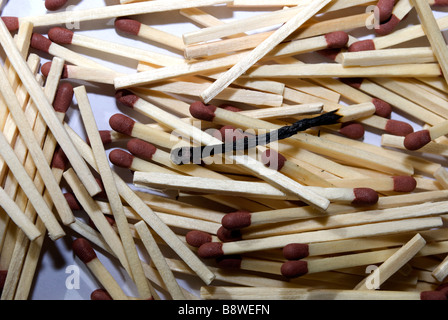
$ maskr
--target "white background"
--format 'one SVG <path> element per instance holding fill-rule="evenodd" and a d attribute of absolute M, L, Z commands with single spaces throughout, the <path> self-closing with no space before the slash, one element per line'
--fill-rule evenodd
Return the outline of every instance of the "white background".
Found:
<path fill-rule="evenodd" d="M 81 299 L 88 300 L 91 292 L 100 286 L 86 268 L 73 254 L 71 250 L 71 240 L 71 235 L 53 243 L 47 237 L 30 299 L 53 300 L 66 299 L 77 300 Z M 86 86 L 99 129 L 110 129 L 108 121 L 112 115 L 119 112 L 124 113 L 140 121 L 149 121 L 136 113 L 117 105 L 114 98 L 115 91 L 113 86 L 79 82 Z M 178 53 L 157 47 L 146 41 L 142 41 L 134 37 L 117 34 L 113 26 L 113 20 L 103 20 L 91 22 L 81 22 L 81 28 L 78 32 L 83 34 L 171 55 L 182 56 Z M 197 30 L 198 26 L 176 12 L 150 14 L 143 17 L 136 16 L 137 19 L 149 25 L 180 36 L 184 33 Z M 18 16 L 41 15 L 46 13 L 43 0 L 9 0 L 3 8 L 2 16 Z M 133 73 L 136 67 L 136 63 L 92 51 L 81 51 L 96 60 L 120 72 Z M 121 268 L 117 268 L 115 262 L 99 253 L 100 258 L 113 275 L 123 286 L 126 293 L 133 296 L 136 294 L 135 289 Z M 236 10 L 220 6 L 219 8 L 204 8 L 204 10 L 224 20 L 237 19 L 260 13 L 249 10 Z M 118 0 L 69 0 L 69 4 L 76 5 L 75 9 L 91 8 L 117 4 Z M 66 280 L 70 273 L 66 273 L 66 268 L 73 265 L 78 266 L 80 270 L 80 288 L 76 290 L 67 290 L 66 285 Z M 81 120 L 76 105 L 76 100 L 67 114 L 67 121 L 83 138 L 85 136 Z M 191 277 L 179 276 L 182 285 L 197 294 L 200 284 Z M 379 144 L 379 139 L 375 134 L 366 133 L 365 142 Z M 115 168 L 128 182 L 130 178 L 129 172 Z M 367 30 L 357 30 L 352 34 L 358 37 L 365 36 Z M 406 22 L 411 23 L 417 22 L 415 15 L 411 15 Z M 35 31 L 45 35 L 49 28 L 39 28 Z M 40 52 L 43 63 L 52 58 Z M 400 115 L 394 113 L 393 118 L 401 119 Z M 410 123 L 417 129 L 418 124 Z M 146 255 L 142 254 L 142 259 L 147 259 Z M 403 22 L 400 26 L 406 26 Z M 438 11 L 437 15 L 443 14 Z"/>

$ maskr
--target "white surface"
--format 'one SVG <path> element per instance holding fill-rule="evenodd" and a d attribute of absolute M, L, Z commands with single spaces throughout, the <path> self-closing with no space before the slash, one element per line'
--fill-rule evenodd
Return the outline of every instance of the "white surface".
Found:
<path fill-rule="evenodd" d="M 71 250 L 71 240 L 68 236 L 53 243 L 47 237 L 30 298 L 37 300 L 56 300 L 60 299 L 79 300 L 89 300 L 91 292 L 100 287 L 81 261 L 74 256 Z M 108 122 L 110 116 L 118 112 L 124 113 L 138 120 L 145 121 L 149 120 L 131 111 L 117 106 L 114 97 L 115 90 L 112 86 L 81 83 L 86 85 L 90 101 L 93 107 L 97 124 L 100 129 L 110 129 Z M 101 38 L 172 55 L 177 54 L 132 37 L 121 36 L 116 33 L 112 21 L 82 22 L 79 32 L 89 36 Z M 180 36 L 186 32 L 197 30 L 197 26 L 176 12 L 146 15 L 143 21 L 152 26 Z M 10 0 L 6 4 L 1 15 L 21 16 L 46 14 L 43 0 Z M 136 64 L 125 60 L 91 51 L 84 52 L 104 64 L 120 72 L 134 72 Z M 99 254 L 100 258 L 118 281 L 123 284 L 124 290 L 130 295 L 135 295 L 135 288 L 131 286 L 123 269 L 116 267 L 116 263 L 105 256 Z M 224 19 L 239 19 L 255 13 L 248 10 L 235 10 L 222 7 L 205 10 Z M 69 3 L 75 4 L 77 9 L 98 7 L 106 5 L 118 4 L 119 0 L 70 0 Z M 74 265 L 80 267 L 80 289 L 70 290 L 66 288 L 66 281 L 72 273 L 66 268 Z M 75 104 L 67 115 L 67 121 L 81 136 L 85 137 L 80 117 Z M 198 283 L 190 278 L 181 276 L 181 285 L 197 293 Z M 375 134 L 367 133 L 365 138 L 366 142 L 378 144 L 378 138 Z M 130 174 L 124 170 L 117 170 L 129 182 Z M 36 31 L 46 34 L 49 28 L 41 28 Z M 45 63 L 50 57 L 41 54 Z M 360 34 L 354 33 L 357 37 L 363 35 L 364 30 Z M 394 114 L 392 118 L 400 118 L 399 115 Z M 417 21 L 411 17 L 410 21 Z M 147 259 L 143 254 L 142 258 Z"/>

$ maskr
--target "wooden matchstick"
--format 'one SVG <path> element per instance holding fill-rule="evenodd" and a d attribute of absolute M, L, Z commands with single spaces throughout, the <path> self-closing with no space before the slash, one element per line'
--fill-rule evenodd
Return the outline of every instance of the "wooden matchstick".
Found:
<path fill-rule="evenodd" d="M 152 297 L 151 288 L 146 280 L 130 230 L 124 212 L 123 207 L 116 184 L 115 179 L 110 168 L 109 164 L 103 144 L 99 135 L 93 112 L 90 105 L 85 86 L 81 86 L 74 89 L 75 94 L 80 110 L 84 125 L 88 134 L 90 142 L 97 166 L 109 200 L 119 232 L 120 237 L 122 241 L 125 254 L 130 267 L 129 271 L 134 280 L 139 291 L 141 299 L 148 299 Z"/>
<path fill-rule="evenodd" d="M 75 254 L 79 257 L 82 262 L 84 262 L 89 269 L 96 278 L 112 297 L 115 300 L 128 300 L 127 296 L 113 277 L 98 258 L 90 243 L 85 238 L 79 238 L 72 242 L 72 247 Z"/>
<path fill-rule="evenodd" d="M 387 290 L 375 291 L 377 290 L 359 292 L 351 290 L 335 289 L 313 289 L 293 288 L 251 287 L 228 287 L 230 286 L 220 287 L 215 286 L 211 287 L 201 287 L 201 298 L 208 300 L 267 300 L 271 299 L 276 300 L 445 300 L 444 294 L 434 291 L 413 292 L 405 291 L 391 291 Z"/>
<path fill-rule="evenodd" d="M 224 243 L 207 243 L 202 245 L 199 249 L 198 254 L 203 258 L 214 258 L 230 254 L 238 254 L 269 249 L 282 248 L 290 243 L 309 243 L 347 239 L 358 237 L 364 237 L 405 232 L 415 230 L 423 230 L 441 225 L 441 219 L 436 217 L 431 217 L 427 218 L 407 219 L 398 221 L 394 221 L 374 223 L 366 225 L 345 227 L 329 230 L 312 231 L 296 234 L 284 235 L 255 239 Z"/>
<path fill-rule="evenodd" d="M 430 43 L 442 71 L 444 77 L 447 82 L 448 80 L 448 66 L 447 62 L 448 56 L 448 49 L 443 36 L 438 27 L 437 22 L 434 16 L 428 1 L 414 0 L 412 2 L 417 12 L 421 22 L 422 28 L 426 35 Z"/>
<path fill-rule="evenodd" d="M 444 281 L 448 273 L 448 260 L 446 257 L 431 273 L 432 275 L 437 281 L 442 282 Z"/>
<path fill-rule="evenodd" d="M 52 107 L 49 103 L 43 92 L 31 73 L 25 62 L 18 51 L 9 32 L 4 23 L 0 20 L 0 41 L 4 48 L 8 57 L 27 90 L 34 101 L 40 113 L 60 145 L 63 149 L 81 180 L 87 187 L 91 195 L 95 195 L 101 191 L 89 169 L 82 158 L 79 154 L 61 124 L 57 119 Z"/>
<path fill-rule="evenodd" d="M 107 52 L 111 54 L 136 60 L 137 61 L 141 61 L 160 66 L 164 66 L 183 63 L 183 59 L 181 59 L 170 56 L 120 44 L 112 42 L 81 35 L 65 28 L 55 27 L 50 29 L 48 35 L 51 40 L 61 45 L 71 45 L 78 46 L 103 52 Z"/>
<path fill-rule="evenodd" d="M 231 83 L 245 72 L 259 60 L 272 50 L 276 46 L 286 38 L 315 14 L 321 10 L 324 6 L 330 2 L 326 0 L 321 1 L 319 0 L 318 3 L 313 2 L 313 5 L 308 5 L 302 8 L 302 10 L 290 19 L 267 39 L 259 45 L 246 56 L 242 58 L 239 62 L 217 80 L 200 95 L 205 103 L 210 102 L 214 97 Z"/>
<path fill-rule="evenodd" d="M 425 64 L 402 64 L 391 66 L 386 65 L 369 67 L 355 67 L 345 68 L 339 64 L 321 64 L 307 64 L 299 65 L 295 64 L 289 65 L 269 65 L 252 67 L 243 77 L 256 78 L 260 77 L 281 78 L 301 77 L 308 78 L 317 78 L 338 77 L 342 78 L 363 77 L 425 77 L 440 76 L 441 74 L 438 64 L 433 63 Z"/>
<path fill-rule="evenodd" d="M 130 16 L 142 14 L 151 13 L 170 11 L 193 7 L 209 6 L 217 4 L 221 4 L 230 2 L 230 0 L 196 0 L 192 2 L 185 3 L 184 1 L 171 0 L 162 4 L 160 3 L 145 2 L 141 3 L 134 3 L 123 5 L 115 5 L 97 8 L 50 13 L 45 15 L 24 17 L 19 18 L 19 21 L 29 21 L 34 24 L 35 27 L 56 25 L 68 23 L 89 21 L 103 19 L 108 19 L 126 16 Z"/>
<path fill-rule="evenodd" d="M 177 50 L 180 51 L 184 51 L 185 46 L 182 38 L 178 37 L 174 35 L 155 28 L 149 26 L 138 21 L 134 19 L 126 18 L 119 18 L 115 20 L 114 25 L 117 31 L 131 34 L 150 41 L 153 41 Z"/>
<path fill-rule="evenodd" d="M 185 297 L 182 291 L 173 274 L 167 264 L 164 257 L 157 244 L 149 229 L 144 221 L 140 221 L 134 225 L 142 241 L 152 260 L 164 281 L 172 298 L 175 300 L 185 300 Z"/>
<path fill-rule="evenodd" d="M 360 282 L 353 290 L 367 290 L 371 289 L 367 286 L 372 284 L 372 279 L 376 278 L 375 284 L 378 288 L 390 277 L 395 273 L 405 264 L 417 254 L 426 244 L 425 239 L 419 234 L 417 234 L 409 241 L 386 260 L 373 272 L 367 277 Z"/>

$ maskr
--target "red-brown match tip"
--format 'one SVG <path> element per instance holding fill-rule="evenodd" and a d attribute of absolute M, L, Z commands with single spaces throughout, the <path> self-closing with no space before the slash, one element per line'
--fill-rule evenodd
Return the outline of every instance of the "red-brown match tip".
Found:
<path fill-rule="evenodd" d="M 397 192 L 413 192 L 417 185 L 417 183 L 414 177 L 410 176 L 394 176 L 393 179 L 394 191 Z"/>
<path fill-rule="evenodd" d="M 135 156 L 148 161 L 151 160 L 157 149 L 155 146 L 147 142 L 140 139 L 135 138 L 130 140 L 129 140 L 127 144 L 127 149 Z"/>
<path fill-rule="evenodd" d="M 287 245 L 281 250 L 285 259 L 290 260 L 299 260 L 308 256 L 309 256 L 309 246 L 308 244 L 298 243 L 292 243 Z"/>
<path fill-rule="evenodd" d="M 414 132 L 413 128 L 410 124 L 403 121 L 394 120 L 390 119 L 392 120 L 388 120 L 385 127 L 385 131 L 389 133 L 390 134 L 400 136 L 406 136 L 409 134 Z"/>
<path fill-rule="evenodd" d="M 284 156 L 274 150 L 268 149 L 262 153 L 261 158 L 261 162 L 266 166 L 274 170 L 280 171 L 283 167 L 285 164 L 287 160 Z"/>
<path fill-rule="evenodd" d="M 61 9 L 67 2 L 69 0 L 45 0 L 45 6 L 47 10 L 53 11 Z"/>
<path fill-rule="evenodd" d="M 138 96 L 131 93 L 125 90 L 120 90 L 116 93 L 115 97 L 117 101 L 126 106 L 130 108 L 134 108 L 134 104 L 140 99 Z"/>
<path fill-rule="evenodd" d="M 68 160 L 63 150 L 63 149 L 58 146 L 55 150 L 52 160 L 51 165 L 52 168 L 56 168 L 61 170 L 65 170 L 68 164 Z"/>
<path fill-rule="evenodd" d="M 342 78 L 339 80 L 345 84 L 357 89 L 361 89 L 360 88 L 364 80 L 363 78 Z"/>
<path fill-rule="evenodd" d="M 302 260 L 290 260 L 282 264 L 281 269 L 281 274 L 285 277 L 289 279 L 296 278 L 304 275 L 308 273 L 308 269 L 307 262 Z"/>
<path fill-rule="evenodd" d="M 34 49 L 48 53 L 49 49 L 52 44 L 52 41 L 49 39 L 38 33 L 33 33 L 31 39 L 30 46 Z"/>
<path fill-rule="evenodd" d="M 363 125 L 359 123 L 353 122 L 346 122 L 348 123 L 343 123 L 340 128 L 339 133 L 347 137 L 348 138 L 356 140 L 360 139 L 364 136 L 365 132 L 365 129 Z"/>
<path fill-rule="evenodd" d="M 228 256 L 223 256 L 216 259 L 217 265 L 219 267 L 225 269 L 240 269 L 241 267 L 242 257 L 239 255 L 226 255 Z"/>
<path fill-rule="evenodd" d="M 74 32 L 65 28 L 59 27 L 54 27 L 49 30 L 48 35 L 49 39 L 54 42 L 58 44 L 63 44 L 68 45 L 72 43 L 73 35 L 74 37 Z"/>
<path fill-rule="evenodd" d="M 97 258 L 97 256 L 92 247 L 89 241 L 83 238 L 79 238 L 75 240 L 74 240 L 72 244 L 72 248 L 75 254 L 86 264 L 93 260 Z"/>
<path fill-rule="evenodd" d="M 80 204 L 77 200 L 75 196 L 71 193 L 68 192 L 63 194 L 71 210 L 76 211 L 82 210 L 82 208 Z"/>
<path fill-rule="evenodd" d="M 3 16 L 5 17 L 1 17 L 1 18 L 5 25 L 7 29 L 11 32 L 17 31 L 18 30 L 20 25 L 19 23 L 19 19 L 17 17 L 7 16 Z"/>
<path fill-rule="evenodd" d="M 391 17 L 393 9 L 395 4 L 395 0 L 378 0 L 377 5 L 378 11 L 379 9 L 379 18 L 382 23 L 383 22 L 387 20 Z"/>
<path fill-rule="evenodd" d="M 135 124 L 135 121 L 128 117 L 122 114 L 114 114 L 109 120 L 109 124 L 113 130 L 117 131 L 117 132 L 131 136 L 132 134 L 133 128 Z"/>
<path fill-rule="evenodd" d="M 420 293 L 420 299 L 423 300 L 447 300 L 447 298 L 444 292 L 440 291 L 424 291 Z"/>
<path fill-rule="evenodd" d="M 59 84 L 53 103 L 53 108 L 54 106 L 55 111 L 62 113 L 66 113 L 66 112 L 70 106 L 71 105 L 74 94 L 74 90 L 72 85 L 71 84 L 66 82 L 63 82 Z"/>
<path fill-rule="evenodd" d="M 112 142 L 112 138 L 111 131 L 109 130 L 99 130 L 99 133 L 101 140 L 104 146 L 105 145 L 110 144 Z"/>
<path fill-rule="evenodd" d="M 48 77 L 48 75 L 51 69 L 52 63 L 53 62 L 49 61 L 42 65 L 41 70 L 42 75 L 43 75 L 46 77 Z M 64 65 L 63 71 L 61 77 L 61 78 L 65 79 L 68 78 L 68 74 L 67 65 Z"/>
<path fill-rule="evenodd" d="M 220 108 L 228 111 L 235 112 L 239 112 L 243 110 L 239 108 L 228 104 L 223 104 L 225 105 L 220 105 Z"/>
<path fill-rule="evenodd" d="M 122 17 L 116 19 L 114 24 L 117 31 L 120 31 L 134 35 L 138 35 L 141 27 L 141 23 L 135 20 L 128 18 Z"/>
<path fill-rule="evenodd" d="M 377 28 L 375 28 L 375 31 L 377 35 L 382 36 L 392 33 L 401 20 L 396 16 L 393 13 L 390 17 L 390 19 L 383 23 Z"/>
<path fill-rule="evenodd" d="M 106 290 L 102 289 L 98 289 L 94 291 L 93 291 L 90 296 L 91 300 L 97 301 L 104 300 L 113 300 L 113 299 Z"/>
<path fill-rule="evenodd" d="M 3 289 L 6 281 L 7 273 L 8 271 L 6 270 L 0 270 L 0 293 Z"/>
<path fill-rule="evenodd" d="M 355 198 L 352 202 L 352 204 L 357 205 L 367 205 L 367 206 L 376 204 L 377 203 L 379 198 L 378 193 L 374 190 L 370 188 L 354 188 L 353 190 Z"/>
<path fill-rule="evenodd" d="M 191 246 L 197 248 L 206 243 L 212 242 L 212 236 L 208 233 L 203 231 L 197 230 L 191 230 L 193 231 L 189 231 L 186 235 L 186 242 Z"/>
<path fill-rule="evenodd" d="M 224 254 L 222 247 L 223 244 L 220 242 L 209 242 L 201 245 L 198 250 L 198 256 L 202 258 L 217 258 L 223 256 Z"/>
<path fill-rule="evenodd" d="M 194 118 L 206 121 L 213 121 L 213 120 L 215 116 L 215 111 L 218 107 L 211 105 L 207 105 L 200 101 L 196 101 L 191 104 L 189 109 L 190 113 Z"/>
<path fill-rule="evenodd" d="M 109 158 L 112 164 L 116 165 L 116 166 L 129 169 L 131 167 L 134 157 L 133 155 L 123 150 L 119 149 L 113 149 L 109 154 Z"/>
<path fill-rule="evenodd" d="M 236 230 L 247 227 L 251 225 L 251 213 L 248 211 L 241 210 L 241 211 L 232 212 L 227 214 L 222 218 L 221 222 L 223 227 L 228 230 Z"/>
<path fill-rule="evenodd" d="M 372 102 L 375 106 L 376 111 L 375 112 L 376 115 L 382 117 L 386 118 L 390 118 L 392 111 L 392 106 L 388 103 L 380 99 L 374 98 L 373 97 Z"/>
<path fill-rule="evenodd" d="M 218 229 L 217 233 L 217 237 L 223 242 L 231 242 L 238 241 L 242 239 L 242 236 L 240 230 L 229 230 L 222 226 Z"/>
<path fill-rule="evenodd" d="M 373 41 L 374 40 L 368 39 L 367 40 L 363 40 L 355 42 L 349 46 L 348 51 L 349 52 L 355 52 L 362 51 L 375 50 L 375 45 Z"/>
<path fill-rule="evenodd" d="M 419 130 L 421 131 L 414 132 L 407 135 L 404 140 L 404 147 L 409 150 L 414 151 L 419 149 L 423 147 L 430 142 L 431 142 L 431 138 L 430 133 L 428 130 Z"/>
<path fill-rule="evenodd" d="M 338 56 L 341 52 L 342 51 L 341 48 L 331 48 L 329 49 L 324 49 L 316 51 L 317 53 L 330 60 L 331 61 L 335 61 Z"/>
<path fill-rule="evenodd" d="M 342 48 L 346 46 L 349 40 L 349 37 L 347 33 L 343 31 L 336 31 L 334 32 L 330 32 L 325 35 L 325 39 L 327 43 L 327 48 L 329 49 Z"/>
<path fill-rule="evenodd" d="M 433 6 L 448 6 L 448 0 L 435 0 Z"/>

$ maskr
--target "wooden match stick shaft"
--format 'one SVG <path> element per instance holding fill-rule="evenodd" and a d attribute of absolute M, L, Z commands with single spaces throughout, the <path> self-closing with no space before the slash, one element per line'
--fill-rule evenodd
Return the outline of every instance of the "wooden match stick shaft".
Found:
<path fill-rule="evenodd" d="M 123 207 L 117 187 L 116 182 L 111 170 L 104 147 L 102 143 L 90 104 L 85 87 L 81 86 L 74 89 L 75 95 L 78 102 L 82 118 L 92 146 L 92 149 L 99 172 L 114 215 L 115 220 L 119 230 L 119 234 L 123 243 L 124 250 L 130 267 L 131 274 L 139 291 L 141 299 L 148 299 L 152 297 L 151 290 L 149 284 L 146 280 L 130 230 L 124 212 Z"/>
<path fill-rule="evenodd" d="M 413 0 L 412 2 L 416 10 L 421 21 L 421 26 L 427 37 L 430 43 L 433 50 L 434 54 L 437 58 L 444 77 L 447 82 L 448 78 L 448 49 L 443 36 L 439 29 L 437 22 L 434 16 L 430 6 L 426 0 Z"/>
<path fill-rule="evenodd" d="M 370 285 L 375 278 L 375 284 L 379 287 L 382 284 L 391 276 L 395 273 L 406 263 L 416 255 L 426 244 L 425 240 L 419 233 L 409 241 L 385 261 L 372 273 L 367 277 L 360 282 L 355 288 L 355 290 L 367 290 L 369 289 L 368 285 Z M 380 277 L 378 282 L 375 277 Z"/>
<path fill-rule="evenodd" d="M 10 34 L 3 21 L 0 21 L 0 41 L 8 57 L 27 90 L 34 101 L 40 113 L 60 145 L 64 151 L 81 180 L 88 189 L 90 194 L 94 195 L 100 192 L 101 190 L 90 171 L 85 162 L 79 154 L 56 116 L 52 107 L 49 103 L 43 92 L 38 84 L 35 80 L 23 59 L 17 49 Z"/>
<path fill-rule="evenodd" d="M 177 10 L 185 8 L 207 6 L 226 3 L 230 2 L 230 0 L 196 0 L 187 2 L 176 0 L 170 0 L 162 3 L 154 2 L 147 2 L 122 5 L 115 5 L 98 8 L 79 10 L 51 13 L 41 16 L 32 16 L 20 18 L 20 20 L 30 21 L 36 27 L 62 24 L 95 20 L 102 19 L 107 19 L 125 16 L 140 15 L 138 14 L 152 13 Z"/>

